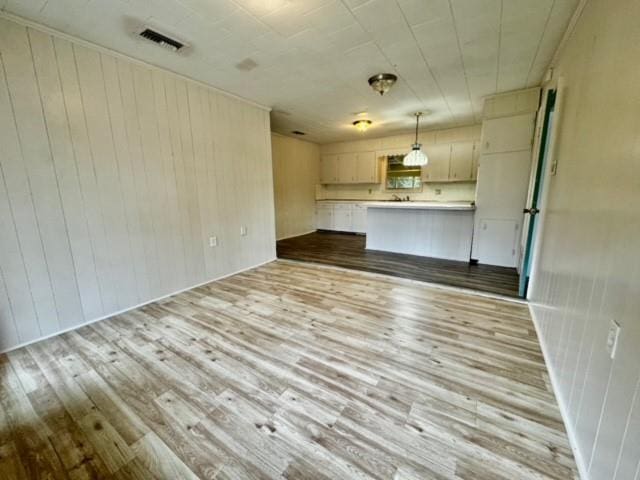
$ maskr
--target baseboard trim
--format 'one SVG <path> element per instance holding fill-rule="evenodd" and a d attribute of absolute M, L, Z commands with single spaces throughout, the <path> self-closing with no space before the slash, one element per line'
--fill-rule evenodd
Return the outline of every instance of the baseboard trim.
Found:
<path fill-rule="evenodd" d="M 0 354 L 4 354 L 59 335 L 66 333 L 91 324 L 122 314 L 170 297 L 195 288 L 236 275 L 243 272 L 274 262 L 278 259 L 274 257 L 266 261 L 211 279 L 173 292 L 133 306 L 93 319 L 39 338 L 25 342 L 1 351 Z"/>
<path fill-rule="evenodd" d="M 578 447 L 577 438 L 576 433 L 570 420 L 567 408 L 563 397 L 560 393 L 559 382 L 556 371 L 551 362 L 547 344 L 541 333 L 541 328 L 536 316 L 533 305 L 529 303 L 529 310 L 543 355 L 553 390 L 554 395 L 558 404 L 559 408 L 578 470 L 579 475 L 581 480 L 590 480 L 587 467 L 581 452 Z"/>
<path fill-rule="evenodd" d="M 316 229 L 312 229 L 312 230 L 307 231 L 290 235 L 276 238 L 276 241 L 278 241 L 296 237 L 305 235 L 316 232 L 317 231 Z"/>

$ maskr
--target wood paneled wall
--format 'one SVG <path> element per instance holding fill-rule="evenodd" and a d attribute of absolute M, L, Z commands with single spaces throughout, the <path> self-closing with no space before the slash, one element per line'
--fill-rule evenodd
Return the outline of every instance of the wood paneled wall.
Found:
<path fill-rule="evenodd" d="M 272 136 L 272 148 L 276 225 L 276 235 L 278 239 L 286 238 L 306 233 L 315 230 L 315 205 L 316 185 L 319 181 L 319 146 L 313 143 L 283 136 L 275 133 Z"/>
<path fill-rule="evenodd" d="M 269 117 L 267 111 L 173 74 L 91 48 L 0 18 L 0 351 L 28 342 L 275 258 L 275 242 Z M 218 247 L 209 247 L 209 236 L 217 236 Z M 247 226 L 247 236 L 240 236 L 241 226 Z"/>
<path fill-rule="evenodd" d="M 640 211 L 637 204 L 640 199 L 640 74 L 640 3 L 636 0 L 589 0 L 586 5 L 554 68 L 554 77 L 561 80 L 557 119 L 559 132 L 555 153 L 558 173 L 548 181 L 548 198 L 542 205 L 541 255 L 535 265 L 530 297 L 560 404 L 564 407 L 568 430 L 573 437 L 584 480 L 640 480 Z M 622 327 L 615 359 L 610 358 L 607 349 L 607 334 L 613 319 Z"/>

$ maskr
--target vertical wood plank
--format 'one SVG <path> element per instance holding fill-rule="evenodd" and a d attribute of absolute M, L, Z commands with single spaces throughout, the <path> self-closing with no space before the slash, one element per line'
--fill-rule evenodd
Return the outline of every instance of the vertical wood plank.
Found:
<path fill-rule="evenodd" d="M 174 291 L 183 287 L 186 281 L 184 267 L 184 252 L 181 233 L 176 184 L 171 136 L 169 122 L 172 117 L 168 114 L 167 97 L 164 80 L 165 74 L 158 71 L 152 71 L 153 88 L 160 145 L 163 176 L 164 181 L 162 186 L 166 194 L 166 202 L 167 208 L 164 213 L 167 218 L 170 242 L 170 255 L 167 259 L 171 268 L 171 289 Z"/>
<path fill-rule="evenodd" d="M 121 188 L 126 220 L 128 241 L 132 252 L 135 281 L 138 296 L 137 301 L 142 301 L 150 296 L 148 274 L 145 259 L 145 246 L 142 240 L 141 227 L 138 213 L 139 207 L 132 165 L 128 131 L 127 131 L 116 58 L 106 55 L 101 55 L 102 68 L 104 77 L 108 107 L 116 154 L 118 169 L 119 180 Z"/>
<path fill-rule="evenodd" d="M 49 278 L 54 297 L 55 309 L 48 310 L 45 318 L 40 318 L 40 326 L 43 334 L 54 333 L 62 328 L 79 323 L 84 319 L 77 284 L 66 222 L 63 212 L 58 182 L 55 173 L 51 151 L 49 134 L 45 120 L 31 49 L 31 45 L 27 30 L 15 30 L 16 35 L 12 36 L 15 40 L 10 51 L 3 51 L 9 87 L 12 96 L 17 130 L 29 179 L 38 225 L 38 229 L 45 256 Z"/>
<path fill-rule="evenodd" d="M 148 275 L 149 291 L 149 297 L 153 298 L 161 290 L 158 265 L 157 264 L 157 247 L 152 212 L 150 206 L 150 195 L 146 179 L 145 169 L 137 107 L 137 103 L 131 66 L 128 62 L 118 59 L 117 64 L 125 118 L 125 123 L 128 139 L 130 156 L 137 199 L 138 213 L 141 231 L 141 241 L 144 246 L 146 269 Z"/>
<path fill-rule="evenodd" d="M 179 219 L 181 246 L 180 258 L 183 260 L 178 271 L 184 276 L 186 285 L 192 276 L 191 267 L 188 256 L 192 252 L 186 253 L 191 243 L 191 231 L 188 213 L 186 181 L 184 170 L 182 143 L 180 132 L 180 127 L 177 121 L 179 115 L 178 112 L 177 96 L 175 78 L 169 75 L 165 75 L 164 80 L 168 117 L 175 120 L 169 124 L 169 132 L 173 156 L 173 164 L 174 180 L 176 192 L 176 202 L 177 214 Z"/>
<path fill-rule="evenodd" d="M 117 301 L 113 287 L 114 280 L 109 261 L 108 248 L 99 197 L 98 187 L 93 164 L 93 154 L 90 147 L 85 116 L 85 112 L 80 91 L 74 54 L 71 43 L 54 37 L 54 46 L 67 114 L 71 139 L 73 146 L 80 187 L 85 210 L 90 242 L 92 246 L 93 258 L 97 274 L 100 291 L 101 305 L 90 312 L 100 315 L 117 309 Z"/>
<path fill-rule="evenodd" d="M 97 318 L 102 312 L 100 292 L 85 210 L 70 133 L 69 126 L 52 38 L 46 34 L 30 29 L 29 33 L 47 128 L 49 133 L 51 150 L 73 257 L 74 268 L 82 307 L 82 318 Z M 64 327 L 71 327 L 74 323 L 62 316 L 61 321 Z"/>
<path fill-rule="evenodd" d="M 170 280 L 172 276 L 170 265 L 165 259 L 170 256 L 169 234 L 166 217 L 166 194 L 163 185 L 163 172 L 160 162 L 160 153 L 156 111 L 153 95 L 150 71 L 144 67 L 133 66 L 133 73 L 135 94 L 142 144 L 142 156 L 149 197 L 149 210 L 151 214 L 156 251 L 156 258 L 159 276 L 158 289 L 153 296 L 159 296 L 170 292 Z"/>
<path fill-rule="evenodd" d="M 28 51 L 26 36 L 26 29 L 4 19 L 0 19 L 0 52 L 2 52 L 2 85 L 0 85 L 0 117 L 3 123 L 0 132 L 4 152 L 0 159 L 15 225 L 16 232 L 29 283 L 29 290 L 33 298 L 33 304 L 36 314 L 35 319 L 26 314 L 23 321 L 18 324 L 22 336 L 27 339 L 43 335 L 42 325 L 58 324 L 58 320 L 51 282 L 42 243 L 33 200 L 31 180 L 28 176 L 26 162 L 19 135 L 13 96 L 24 94 L 20 88 L 20 79 L 16 77 L 15 66 L 24 62 L 19 53 Z M 13 290 L 9 284 L 9 294 L 14 298 Z M 11 91 L 11 84 L 18 89 Z M 21 306 L 27 306 L 21 301 Z"/>
<path fill-rule="evenodd" d="M 188 247 L 191 270 L 189 280 L 191 284 L 200 283 L 205 277 L 204 254 L 202 244 L 202 227 L 199 212 L 200 206 L 197 191 L 197 183 L 195 177 L 195 173 L 193 143 L 186 81 L 180 79 L 176 81 L 176 91 L 178 103 L 178 121 L 180 128 L 186 191 L 189 192 L 187 196 L 187 206 L 190 225 L 190 243 Z"/>
<path fill-rule="evenodd" d="M 100 196 L 100 204 L 105 227 L 109 240 L 109 255 L 111 268 L 115 279 L 114 286 L 119 309 L 134 306 L 137 302 L 136 285 L 130 246 L 128 240 L 122 195 L 117 168 L 111 124 L 108 111 L 102 70 L 99 53 L 83 47 L 74 46 L 74 50 L 78 72 L 81 96 L 84 107 L 88 133 Z"/>

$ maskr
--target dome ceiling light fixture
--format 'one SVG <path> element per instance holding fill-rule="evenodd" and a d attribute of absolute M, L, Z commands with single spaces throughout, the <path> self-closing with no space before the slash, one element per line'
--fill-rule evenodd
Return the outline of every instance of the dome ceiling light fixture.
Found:
<path fill-rule="evenodd" d="M 357 120 L 352 123 L 360 132 L 364 133 L 372 124 L 373 123 L 369 120 L 365 119 L 359 119 L 361 120 Z"/>
<path fill-rule="evenodd" d="M 427 155 L 421 150 L 421 145 L 418 141 L 418 137 L 419 119 L 423 114 L 422 112 L 415 112 L 416 119 L 415 142 L 412 146 L 412 150 L 408 154 L 404 156 L 403 161 L 403 166 L 422 166 L 427 165 L 428 161 Z"/>
<path fill-rule="evenodd" d="M 397 80 L 397 76 L 393 74 L 389 73 L 381 73 L 373 76 L 368 79 L 368 82 L 372 89 L 377 92 L 382 96 L 395 84 Z"/>

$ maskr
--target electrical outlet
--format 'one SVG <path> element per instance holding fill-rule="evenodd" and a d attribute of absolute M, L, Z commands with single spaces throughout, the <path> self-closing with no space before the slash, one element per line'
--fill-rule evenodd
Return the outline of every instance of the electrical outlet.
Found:
<path fill-rule="evenodd" d="M 247 227 L 245 226 L 241 226 L 240 231 L 240 235 L 242 236 L 246 236 L 247 234 Z"/>
<path fill-rule="evenodd" d="M 441 195 L 442 191 L 440 188 L 436 188 L 435 191 L 435 195 Z"/>
<path fill-rule="evenodd" d="M 619 337 L 621 329 L 620 325 L 614 320 L 611 320 L 607 338 L 607 342 L 606 347 L 607 347 L 607 351 L 611 359 L 615 358 L 618 342 Z"/>
<path fill-rule="evenodd" d="M 216 236 L 213 236 L 209 237 L 209 246 L 212 247 L 216 247 L 218 244 L 217 238 Z"/>

